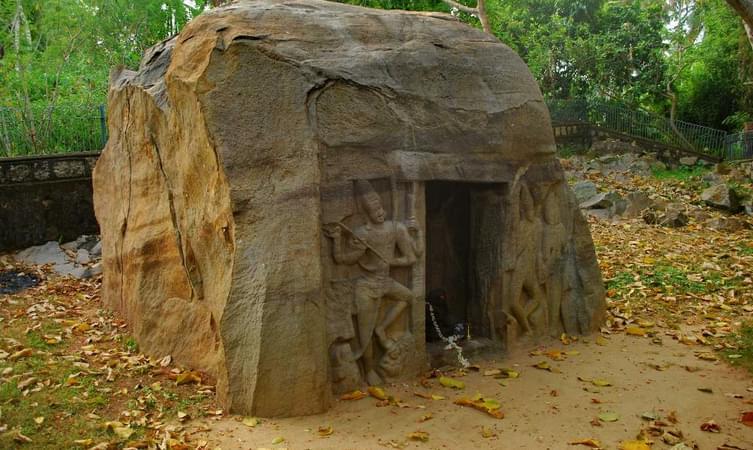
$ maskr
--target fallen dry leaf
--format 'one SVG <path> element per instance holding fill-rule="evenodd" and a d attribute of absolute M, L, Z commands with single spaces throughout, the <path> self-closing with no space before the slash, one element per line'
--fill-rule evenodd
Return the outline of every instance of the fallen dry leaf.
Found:
<path fill-rule="evenodd" d="M 407 435 L 408 439 L 416 441 L 427 442 L 429 439 L 429 433 L 422 431 L 415 431 L 413 432 L 412 432 Z"/>
<path fill-rule="evenodd" d="M 453 378 L 443 376 L 439 378 L 439 380 L 440 384 L 445 387 L 456 389 L 464 389 L 465 387 L 465 383 L 461 381 L 453 379 Z"/>
<path fill-rule="evenodd" d="M 629 441 L 621 441 L 619 448 L 621 450 L 651 450 L 651 447 L 645 441 L 639 440 L 633 440 Z"/>
<path fill-rule="evenodd" d="M 577 445 L 584 446 L 592 448 L 600 448 L 603 446 L 602 445 L 598 440 L 594 439 L 582 439 L 584 440 L 580 440 L 569 442 L 568 445 Z"/>
<path fill-rule="evenodd" d="M 368 394 L 359 390 L 357 390 L 352 392 L 345 394 L 340 397 L 341 400 L 358 400 L 364 398 L 368 396 Z"/>
<path fill-rule="evenodd" d="M 701 424 L 700 429 L 703 431 L 715 433 L 720 433 L 721 431 L 721 427 L 716 423 L 712 420 L 711 420 Z"/>
<path fill-rule="evenodd" d="M 369 386 L 367 390 L 369 395 L 370 395 L 378 400 L 388 400 L 388 397 L 386 393 L 382 388 L 374 386 Z"/>
<path fill-rule="evenodd" d="M 334 428 L 331 425 L 327 426 L 322 426 L 318 427 L 318 431 L 317 432 L 319 436 L 324 437 L 332 435 L 334 432 Z"/>
<path fill-rule="evenodd" d="M 504 413 L 500 410 L 501 406 L 499 402 L 493 399 L 489 399 L 483 398 L 480 394 L 470 399 L 468 398 L 458 398 L 453 403 L 458 405 L 471 407 L 484 412 L 498 419 L 504 418 Z"/>

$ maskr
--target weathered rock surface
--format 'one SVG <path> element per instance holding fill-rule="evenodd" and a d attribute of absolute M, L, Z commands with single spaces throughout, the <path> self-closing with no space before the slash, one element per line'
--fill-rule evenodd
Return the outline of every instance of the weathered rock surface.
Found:
<path fill-rule="evenodd" d="M 681 165 L 688 166 L 695 166 L 698 162 L 699 158 L 694 156 L 687 156 L 679 158 L 679 162 Z"/>
<path fill-rule="evenodd" d="M 737 193 L 729 186 L 725 183 L 721 183 L 712 186 L 702 192 L 701 199 L 710 206 L 731 212 L 738 212 L 740 209 L 740 202 Z"/>
<path fill-rule="evenodd" d="M 590 181 L 579 181 L 572 188 L 578 203 L 582 203 L 592 198 L 598 194 L 598 190 L 596 185 Z"/>
<path fill-rule="evenodd" d="M 93 269 L 90 265 L 93 261 L 92 256 L 97 259 L 99 255 L 90 255 L 86 248 L 92 248 L 99 244 L 99 239 L 92 235 L 80 236 L 77 240 L 60 245 L 54 240 L 38 246 L 33 246 L 18 252 L 14 255 L 16 260 L 29 265 L 49 265 L 52 270 L 59 275 L 72 277 L 80 279 L 93 277 L 102 272 Z"/>
<path fill-rule="evenodd" d="M 204 370 L 217 379 L 218 398 L 230 411 L 269 417 L 318 413 L 330 406 L 334 393 L 369 383 L 387 382 L 416 375 L 426 368 L 424 291 L 442 287 L 449 294 L 450 308 L 466 313 L 473 333 L 499 351 L 523 339 L 596 330 L 605 316 L 604 291 L 589 232 L 557 160 L 549 116 L 535 81 L 520 58 L 493 37 L 463 25 L 448 15 L 372 10 L 322 1 L 264 0 L 238 2 L 203 14 L 172 39 L 148 50 L 138 71 L 114 72 L 108 101 L 110 139 L 94 172 L 95 210 L 101 227 L 104 276 L 102 300 L 125 315 L 142 349 L 156 356 L 170 355 L 180 364 Z"/>

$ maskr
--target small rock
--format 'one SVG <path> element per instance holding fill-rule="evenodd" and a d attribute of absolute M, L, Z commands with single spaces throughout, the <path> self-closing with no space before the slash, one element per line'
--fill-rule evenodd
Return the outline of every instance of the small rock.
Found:
<path fill-rule="evenodd" d="M 56 264 L 67 264 L 67 258 L 63 250 L 56 241 L 50 241 L 43 245 L 30 247 L 17 253 L 15 256 L 16 259 L 27 264 L 35 265 Z"/>
<path fill-rule="evenodd" d="M 677 204 L 669 204 L 662 210 L 652 208 L 644 211 L 643 216 L 644 221 L 649 224 L 659 225 L 672 228 L 678 228 L 687 225 L 690 220 L 681 205 Z"/>
<path fill-rule="evenodd" d="M 635 218 L 640 217 L 643 211 L 652 207 L 654 203 L 651 199 L 648 193 L 639 191 L 629 193 L 626 200 L 627 205 L 623 215 L 628 218 Z"/>
<path fill-rule="evenodd" d="M 739 231 L 744 228 L 744 223 L 740 220 L 736 218 L 732 217 L 728 218 L 724 217 L 717 217 L 719 218 L 714 218 L 708 221 L 706 224 L 709 228 L 715 229 L 719 231 L 734 232 Z"/>
<path fill-rule="evenodd" d="M 740 203 L 736 192 L 726 184 L 717 184 L 703 191 L 700 198 L 707 204 L 715 208 L 724 210 L 735 213 L 740 210 Z"/>
<path fill-rule="evenodd" d="M 712 185 L 721 184 L 725 182 L 724 177 L 717 173 L 711 172 L 706 174 L 702 176 L 702 181 L 706 182 Z"/>
<path fill-rule="evenodd" d="M 102 274 L 103 270 L 101 261 L 89 267 L 89 271 L 90 277 L 95 277 Z"/>
<path fill-rule="evenodd" d="M 610 204 L 606 198 L 608 193 L 600 193 L 595 195 L 580 203 L 579 206 L 582 209 L 604 209 L 609 208 Z"/>
<path fill-rule="evenodd" d="M 102 248 L 101 243 L 102 242 L 98 240 L 94 247 L 90 250 L 90 256 L 94 258 L 98 258 L 101 257 Z"/>
<path fill-rule="evenodd" d="M 580 203 L 593 197 L 598 194 L 598 190 L 596 186 L 593 182 L 589 181 L 581 181 L 576 183 L 572 188 L 578 202 Z"/>
<path fill-rule="evenodd" d="M 679 162 L 681 165 L 690 166 L 695 166 L 700 158 L 693 156 L 688 156 L 684 157 L 680 157 Z"/>
<path fill-rule="evenodd" d="M 664 226 L 673 228 L 677 228 L 682 227 L 688 224 L 689 220 L 683 209 L 679 206 L 673 204 L 668 207 L 660 219 L 659 223 Z"/>
<path fill-rule="evenodd" d="M 76 253 L 76 255 L 75 262 L 82 265 L 88 264 L 91 260 L 90 256 L 88 251 L 84 249 L 79 249 Z"/>

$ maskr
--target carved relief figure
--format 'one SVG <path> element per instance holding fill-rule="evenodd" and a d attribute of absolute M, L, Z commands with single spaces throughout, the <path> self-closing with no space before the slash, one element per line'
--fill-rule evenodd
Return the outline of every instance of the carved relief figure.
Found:
<path fill-rule="evenodd" d="M 354 358 L 360 361 L 367 382 L 372 385 L 381 383 L 383 378 L 392 378 L 400 372 L 407 353 L 405 343 L 410 341 L 410 329 L 405 329 L 393 336 L 388 336 L 386 331 L 414 301 L 414 293 L 390 276 L 390 267 L 412 267 L 423 250 L 423 236 L 416 220 L 412 217 L 404 223 L 393 220 L 388 220 L 380 198 L 368 181 L 358 180 L 356 184 L 356 195 L 366 215 L 367 223 L 352 230 L 339 222 L 326 228 L 327 234 L 333 241 L 333 256 L 336 263 L 349 265 L 356 264 L 362 269 L 362 276 L 354 281 L 354 301 L 358 347 L 354 352 Z M 385 353 L 377 362 L 377 343 Z M 343 230 L 350 235 L 347 242 L 343 242 Z"/>
<path fill-rule="evenodd" d="M 509 259 L 513 264 L 507 266 L 508 271 L 509 312 L 522 334 L 536 333 L 545 330 L 547 325 L 546 299 L 542 290 L 539 271 L 542 266 L 541 255 L 538 242 L 541 237 L 542 219 L 537 213 L 536 202 L 527 184 L 521 183 L 512 189 L 510 207 L 512 231 L 510 239 L 513 258 Z"/>

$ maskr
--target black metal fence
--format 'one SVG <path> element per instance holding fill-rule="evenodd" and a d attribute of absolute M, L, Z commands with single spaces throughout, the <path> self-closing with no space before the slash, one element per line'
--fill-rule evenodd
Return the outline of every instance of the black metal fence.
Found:
<path fill-rule="evenodd" d="M 29 108 L 16 108 L 0 107 L 0 156 L 5 157 L 75 152 L 98 151 L 103 148 L 107 140 L 106 112 L 104 105 L 65 105 L 52 108 L 45 106 L 37 106 Z"/>
<path fill-rule="evenodd" d="M 753 131 L 731 134 L 726 137 L 724 159 L 727 160 L 740 160 L 753 159 Z"/>
<path fill-rule="evenodd" d="M 724 131 L 682 121 L 675 121 L 674 127 L 668 118 L 645 111 L 632 109 L 617 103 L 600 100 L 569 99 L 567 100 L 547 100 L 553 123 L 588 123 L 606 129 L 729 160 L 753 159 L 753 132 L 728 134 Z M 67 105 L 50 108 L 45 106 L 20 109 L 16 108 L 0 107 L 0 157 L 5 157 L 75 152 L 100 151 L 107 141 L 106 111 L 104 105 Z"/>
<path fill-rule="evenodd" d="M 598 100 L 588 101 L 580 99 L 570 100 L 548 100 L 548 104 L 553 122 L 587 122 L 605 129 L 638 137 L 718 157 L 724 157 L 727 153 L 727 146 L 728 136 L 725 131 L 677 120 L 673 124 L 668 118 L 642 110 L 631 109 L 617 103 Z"/>

